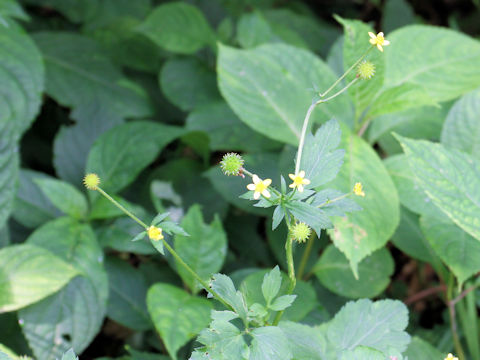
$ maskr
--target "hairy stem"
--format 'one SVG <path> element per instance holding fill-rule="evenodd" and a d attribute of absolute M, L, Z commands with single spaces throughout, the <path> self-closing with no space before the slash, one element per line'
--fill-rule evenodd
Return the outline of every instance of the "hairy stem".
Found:
<path fill-rule="evenodd" d="M 311 251 L 313 247 L 313 244 L 315 240 L 315 235 L 312 233 L 308 239 L 307 242 L 306 247 L 302 256 L 297 274 L 297 279 L 302 279 L 306 266 L 308 259 L 310 256 Z"/>
<path fill-rule="evenodd" d="M 451 304 L 454 285 L 454 278 L 452 273 L 450 276 L 447 291 L 447 301 L 449 312 L 450 319 L 450 323 L 454 344 L 455 350 L 458 356 L 459 360 L 466 360 L 465 354 L 457 332 L 457 327 L 455 311 L 455 304 Z"/>

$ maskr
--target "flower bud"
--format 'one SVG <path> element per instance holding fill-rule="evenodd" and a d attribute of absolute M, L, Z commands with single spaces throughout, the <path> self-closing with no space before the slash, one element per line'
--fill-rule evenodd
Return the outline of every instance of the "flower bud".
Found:
<path fill-rule="evenodd" d="M 84 176 L 83 182 L 86 188 L 90 190 L 97 190 L 98 187 L 100 183 L 100 179 L 98 175 L 94 173 L 90 173 Z"/>
<path fill-rule="evenodd" d="M 240 175 L 243 167 L 244 161 L 242 157 L 239 154 L 235 153 L 228 153 L 223 156 L 223 157 L 222 161 L 220 163 L 221 169 L 224 174 L 228 176 L 236 176 Z"/>
<path fill-rule="evenodd" d="M 309 226 L 303 222 L 299 222 L 294 225 L 291 230 L 291 234 L 294 240 L 300 243 L 304 243 L 309 238 L 311 234 L 311 230 Z"/>
<path fill-rule="evenodd" d="M 373 77 L 375 73 L 375 66 L 372 62 L 368 61 L 364 61 L 358 65 L 357 70 L 357 75 L 359 78 L 364 80 L 369 79 Z"/>

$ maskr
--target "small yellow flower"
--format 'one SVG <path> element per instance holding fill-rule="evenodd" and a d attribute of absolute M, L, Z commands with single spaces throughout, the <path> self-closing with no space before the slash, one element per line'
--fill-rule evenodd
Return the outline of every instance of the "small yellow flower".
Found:
<path fill-rule="evenodd" d="M 84 176 L 83 182 L 86 188 L 90 190 L 97 190 L 98 186 L 100 183 L 100 179 L 98 175 L 94 173 L 90 173 Z"/>
<path fill-rule="evenodd" d="M 359 182 L 358 182 L 354 185 L 353 190 L 353 191 L 355 195 L 365 197 L 365 193 L 364 193 L 362 184 Z"/>
<path fill-rule="evenodd" d="M 306 185 L 310 184 L 310 180 L 306 179 L 305 178 L 305 171 L 301 170 L 298 174 L 289 174 L 290 179 L 294 182 L 288 186 L 291 188 L 297 188 L 299 192 L 303 192 L 304 188 L 303 185 Z"/>
<path fill-rule="evenodd" d="M 458 360 L 458 357 L 453 356 L 450 352 L 444 360 Z"/>
<path fill-rule="evenodd" d="M 373 34 L 375 33 L 369 32 L 370 40 L 369 40 L 371 44 L 375 46 L 376 45 L 378 49 L 382 52 L 383 52 L 383 47 L 381 46 L 387 46 L 391 43 L 389 41 L 384 38 L 384 34 L 383 32 L 379 32 L 377 35 Z"/>
<path fill-rule="evenodd" d="M 270 198 L 270 193 L 267 189 L 270 184 L 271 184 L 272 180 L 270 179 L 261 180 L 257 175 L 253 175 L 252 179 L 253 183 L 247 185 L 247 189 L 253 191 L 254 191 L 254 199 L 259 199 L 260 195 L 262 195 L 266 198 Z"/>
<path fill-rule="evenodd" d="M 152 225 L 147 230 L 148 235 L 151 240 L 158 241 L 164 238 L 163 234 L 162 233 L 162 229 Z"/>

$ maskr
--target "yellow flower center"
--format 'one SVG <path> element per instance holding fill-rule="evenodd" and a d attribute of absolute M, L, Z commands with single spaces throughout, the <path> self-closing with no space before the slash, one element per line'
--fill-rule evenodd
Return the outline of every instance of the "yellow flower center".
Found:
<path fill-rule="evenodd" d="M 355 195 L 364 197 L 365 195 L 362 184 L 359 182 L 358 182 L 354 185 L 353 190 L 353 191 Z"/>
<path fill-rule="evenodd" d="M 97 190 L 98 186 L 100 183 L 100 179 L 98 175 L 93 173 L 89 173 L 84 177 L 83 182 L 86 188 L 90 190 Z"/>
<path fill-rule="evenodd" d="M 164 238 L 162 233 L 162 229 L 152 225 L 152 226 L 149 227 L 147 231 L 148 235 L 151 240 L 158 241 Z"/>
<path fill-rule="evenodd" d="M 265 190 L 266 190 L 268 186 L 264 184 L 264 182 L 262 181 L 256 184 L 255 185 L 255 192 L 257 192 L 261 193 Z"/>

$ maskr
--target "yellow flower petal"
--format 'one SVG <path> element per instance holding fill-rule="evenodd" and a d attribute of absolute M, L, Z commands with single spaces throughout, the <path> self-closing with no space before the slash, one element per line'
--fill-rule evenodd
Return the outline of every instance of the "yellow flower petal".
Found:
<path fill-rule="evenodd" d="M 293 180 L 295 179 L 295 175 L 293 174 L 289 174 L 290 179 Z"/>
<path fill-rule="evenodd" d="M 252 178 L 254 184 L 257 184 L 261 182 L 260 178 L 256 175 L 253 175 Z"/>
<path fill-rule="evenodd" d="M 382 53 L 383 51 L 382 44 L 381 46 L 378 42 L 377 44 L 377 47 Z"/>
<path fill-rule="evenodd" d="M 254 191 L 256 187 L 255 184 L 248 184 L 247 187 L 248 190 Z"/>
<path fill-rule="evenodd" d="M 255 192 L 253 197 L 256 201 L 257 200 L 259 199 L 261 194 L 259 193 L 261 192 Z"/>
<path fill-rule="evenodd" d="M 266 190 L 262 191 L 262 195 L 267 198 L 270 198 L 271 195 L 269 191 L 265 189 Z"/>
<path fill-rule="evenodd" d="M 298 176 L 302 178 L 306 177 L 305 176 L 305 170 L 304 172 L 303 170 L 299 172 Z"/>
<path fill-rule="evenodd" d="M 390 45 L 390 41 L 386 40 L 384 40 L 383 45 L 386 46 Z"/>
<path fill-rule="evenodd" d="M 272 182 L 272 180 L 270 179 L 265 179 L 263 182 L 263 183 L 267 188 Z"/>
<path fill-rule="evenodd" d="M 304 190 L 304 188 L 302 184 L 299 184 L 297 187 L 299 192 L 303 192 Z"/>
<path fill-rule="evenodd" d="M 301 182 L 305 185 L 309 185 L 311 182 L 311 181 L 307 179 L 303 179 L 303 182 Z"/>
<path fill-rule="evenodd" d="M 372 32 L 368 32 L 369 36 L 373 39 L 376 39 L 376 35 L 373 33 Z"/>

